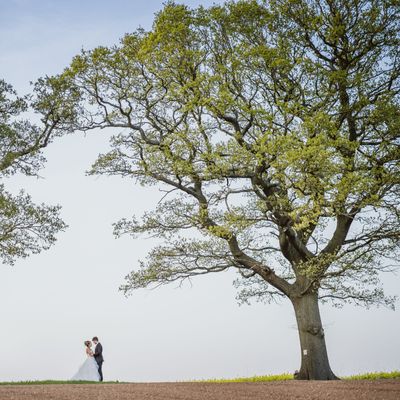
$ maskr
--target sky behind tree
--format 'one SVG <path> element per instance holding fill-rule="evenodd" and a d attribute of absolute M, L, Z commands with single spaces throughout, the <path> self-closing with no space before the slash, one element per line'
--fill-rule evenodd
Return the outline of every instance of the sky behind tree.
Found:
<path fill-rule="evenodd" d="M 293 371 L 301 365 L 294 314 L 289 303 L 238 307 L 232 282 L 235 276 L 232 272 L 199 278 L 179 288 L 173 285 L 153 291 L 140 290 L 127 299 L 117 290 L 126 274 L 138 266 L 138 262 L 154 244 L 154 239 L 113 238 L 111 224 L 124 216 L 138 215 L 156 204 L 161 195 L 157 188 L 144 189 L 128 179 L 88 177 L 85 173 L 98 154 L 107 150 L 109 134 L 102 131 L 85 135 L 78 133 L 59 139 L 44 152 L 48 161 L 40 179 L 15 176 L 5 181 L 6 188 L 15 193 L 23 188 L 38 202 L 63 205 L 62 216 L 69 227 L 50 251 L 16 263 L 15 267 L 0 265 L 0 292 L 2 329 L 0 335 L 0 380 L 47 379 L 68 379 L 85 359 L 83 341 L 97 334 L 104 345 L 104 372 L 106 380 L 145 381 L 197 379 L 211 377 L 230 377 Z M 150 28 L 155 12 L 163 6 L 161 1 L 76 1 L 0 0 L 0 54 L 1 76 L 22 94 L 30 91 L 30 82 L 41 76 L 59 73 L 82 48 L 90 49 L 98 45 L 113 45 L 125 34 L 139 27 Z M 365 310 L 349 306 L 339 310 L 325 306 L 322 311 L 332 369 L 339 375 L 368 371 L 400 369 L 400 348 L 397 344 L 400 333 L 400 313 L 382 309 Z M 399 294 L 400 280 L 398 275 L 385 275 L 383 281 L 388 294 Z M 191 1 L 180 2 L 191 6 L 210 5 L 213 1 Z"/>

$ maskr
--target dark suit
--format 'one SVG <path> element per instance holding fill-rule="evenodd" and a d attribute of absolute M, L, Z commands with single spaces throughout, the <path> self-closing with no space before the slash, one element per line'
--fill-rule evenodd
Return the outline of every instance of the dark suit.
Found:
<path fill-rule="evenodd" d="M 103 381 L 102 367 L 103 361 L 104 363 L 103 354 L 102 356 L 103 349 L 101 343 L 97 343 L 96 347 L 95 348 L 94 357 L 98 365 L 98 370 L 100 377 L 100 381 Z"/>

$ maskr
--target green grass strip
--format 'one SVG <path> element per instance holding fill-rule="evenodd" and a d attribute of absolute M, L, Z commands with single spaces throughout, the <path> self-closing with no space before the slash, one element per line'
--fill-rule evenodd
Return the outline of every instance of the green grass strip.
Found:
<path fill-rule="evenodd" d="M 274 375 L 269 375 L 249 377 L 243 377 L 228 379 L 210 379 L 198 381 L 197 382 L 223 383 L 236 382 L 261 382 L 282 381 L 293 380 L 293 374 L 285 373 L 284 374 Z M 400 379 L 400 371 L 393 371 L 391 372 L 377 372 L 367 373 L 345 377 L 341 377 L 341 379 L 346 380 L 366 380 L 389 379 Z"/>
<path fill-rule="evenodd" d="M 0 382 L 0 385 L 47 385 L 54 384 L 52 385 L 67 384 L 106 384 L 104 383 L 113 384 L 117 384 L 122 382 L 116 381 L 110 381 L 99 383 L 101 382 L 91 381 L 79 381 L 65 380 L 67 381 L 59 380 L 39 380 L 37 381 L 18 381 L 4 382 Z"/>
<path fill-rule="evenodd" d="M 400 371 L 393 371 L 391 372 L 376 372 L 360 374 L 342 378 L 342 379 L 349 380 L 367 380 L 388 379 L 396 379 L 400 378 Z"/>
<path fill-rule="evenodd" d="M 220 383 L 239 382 L 259 382 L 280 381 L 293 380 L 293 374 L 285 373 L 284 374 L 274 375 L 269 375 L 249 377 L 244 377 L 224 379 L 211 379 L 197 381 L 200 382 Z"/>
<path fill-rule="evenodd" d="M 243 377 L 228 379 L 216 379 L 196 380 L 191 382 L 210 383 L 220 383 L 243 382 L 261 382 L 284 381 L 293 380 L 293 374 L 285 373 L 284 374 L 274 375 L 268 375 L 249 377 Z M 0 382 L 0 385 L 47 385 L 51 384 L 55 385 L 60 384 L 109 384 L 132 383 L 133 382 L 106 381 L 101 383 L 92 381 L 77 381 L 45 380 L 40 381 L 26 381 Z M 377 372 L 367 373 L 343 377 L 340 379 L 347 380 L 367 380 L 390 379 L 400 379 L 400 371 L 394 371 L 390 372 Z"/>

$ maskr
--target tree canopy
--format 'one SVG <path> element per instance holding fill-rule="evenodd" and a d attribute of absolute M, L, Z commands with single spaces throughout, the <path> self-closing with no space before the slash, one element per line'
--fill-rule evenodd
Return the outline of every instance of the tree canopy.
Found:
<path fill-rule="evenodd" d="M 173 189 L 154 212 L 147 213 L 142 220 L 123 220 L 116 225 L 116 233 L 150 233 L 163 237 L 168 244 L 155 248 L 141 270 L 129 276 L 125 290 L 159 282 L 165 283 L 195 275 L 234 267 L 253 283 L 260 284 L 255 291 L 247 286 L 246 293 L 263 297 L 272 295 L 266 282 L 286 294 L 299 285 L 303 291 L 320 285 L 322 297 L 349 299 L 366 304 L 385 301 L 381 291 L 366 289 L 370 283 L 375 287 L 378 270 L 385 268 L 386 259 L 396 259 L 399 242 L 399 19 L 397 1 L 244 1 L 194 10 L 170 2 L 158 15 L 150 32 L 140 30 L 124 37 L 119 45 L 110 48 L 100 47 L 77 56 L 59 80 L 80 92 L 79 110 L 86 103 L 75 124 L 82 129 L 114 127 L 126 129 L 112 139 L 113 151 L 99 157 L 91 172 L 95 174 L 111 174 L 134 177 L 144 185 L 160 182 Z M 178 234 L 197 228 L 202 238 Z M 279 263 L 270 260 L 278 253 Z"/>
<path fill-rule="evenodd" d="M 19 97 L 11 85 L 0 79 L 0 179 L 4 180 L 17 173 L 21 173 L 30 176 L 36 176 L 45 161 L 42 151 L 57 135 L 66 133 L 68 120 L 70 114 L 64 103 L 51 102 L 50 97 L 46 98 L 46 111 L 41 116 L 41 125 L 36 125 L 24 118 L 24 114 L 35 109 L 39 112 L 40 98 L 40 89 L 37 85 L 38 92 L 35 97 L 31 96 Z M 66 227 L 64 223 L 59 217 L 60 206 L 35 205 L 32 201 L 30 196 L 22 191 L 15 197 L 5 190 L 4 184 L 0 182 L 0 258 L 3 263 L 14 264 L 15 260 L 20 257 L 24 258 L 33 253 L 38 253 L 44 249 L 48 249 L 56 240 L 55 234 Z M 57 95 L 57 101 L 62 100 Z"/>

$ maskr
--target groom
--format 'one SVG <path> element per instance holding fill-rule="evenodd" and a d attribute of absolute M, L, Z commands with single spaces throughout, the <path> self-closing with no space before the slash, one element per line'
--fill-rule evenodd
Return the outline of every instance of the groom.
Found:
<path fill-rule="evenodd" d="M 101 343 L 100 344 L 97 336 L 94 336 L 92 340 L 95 345 L 95 350 L 94 355 L 93 355 L 98 365 L 98 371 L 100 376 L 100 380 L 101 382 L 103 381 L 102 366 L 102 365 L 104 361 L 103 356 L 102 354 L 103 350 Z"/>

